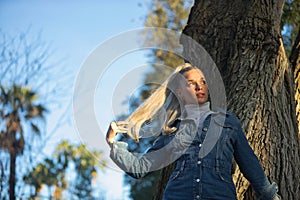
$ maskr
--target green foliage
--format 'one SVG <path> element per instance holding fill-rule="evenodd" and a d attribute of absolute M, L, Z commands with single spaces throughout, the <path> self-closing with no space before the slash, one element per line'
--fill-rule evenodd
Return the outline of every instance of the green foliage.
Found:
<path fill-rule="evenodd" d="M 0 149 L 8 152 L 10 159 L 9 184 L 9 190 L 10 198 L 15 199 L 16 168 L 16 160 L 17 156 L 23 154 L 25 148 L 25 144 L 33 142 L 26 139 L 26 135 L 28 137 L 34 135 L 30 132 L 24 135 L 24 129 L 26 126 L 34 133 L 38 135 L 40 134 L 40 129 L 38 123 L 38 119 L 44 119 L 44 114 L 46 110 L 41 104 L 37 104 L 36 102 L 38 98 L 37 94 L 29 88 L 20 86 L 13 84 L 12 87 L 5 87 L 0 85 L 0 140 Z"/>
<path fill-rule="evenodd" d="M 12 119 L 16 123 L 20 125 L 15 131 L 22 133 L 22 128 L 20 120 L 24 120 L 25 125 L 28 121 L 32 129 L 35 133 L 40 133 L 39 127 L 34 123 L 32 119 L 38 118 L 43 120 L 45 116 L 46 108 L 40 104 L 34 103 L 38 100 L 38 95 L 33 91 L 30 88 L 16 85 L 12 85 L 12 87 L 5 87 L 0 84 L 0 115 L 2 123 L 6 122 L 6 131 L 11 130 L 9 129 L 13 128 L 8 126 L 13 124 Z"/>
<path fill-rule="evenodd" d="M 126 178 L 131 186 L 131 195 L 132 199 L 138 200 L 140 199 L 147 200 L 151 200 L 156 192 L 152 190 L 155 189 L 159 179 L 160 173 L 162 171 L 156 171 L 149 175 L 140 179 L 136 180 L 132 178 L 128 177 Z"/>
<path fill-rule="evenodd" d="M 285 0 L 285 1 L 282 14 L 281 23 L 281 27 L 284 44 L 288 55 L 289 55 L 293 44 L 294 44 L 296 38 L 299 30 L 300 28 L 300 0 Z"/>
<path fill-rule="evenodd" d="M 28 175 L 24 177 L 24 182 L 34 187 L 35 188 L 35 192 L 30 196 L 32 197 L 36 197 L 41 189 L 43 184 L 47 185 L 49 187 L 54 185 L 59 187 L 60 188 L 65 189 L 67 185 L 67 183 L 65 179 L 65 174 L 64 172 L 66 168 L 59 162 L 57 163 L 53 160 L 49 159 L 45 159 L 43 163 L 38 164 Z"/>
<path fill-rule="evenodd" d="M 157 0 L 151 2 L 149 6 L 149 12 L 146 17 L 144 27 L 154 27 L 165 28 L 180 33 L 183 29 L 186 24 L 191 6 L 192 6 L 193 1 L 174 0 L 175 1 L 167 0 Z M 174 68 L 179 65 L 183 63 L 183 58 L 170 51 L 166 51 L 159 49 L 153 49 L 151 53 L 148 55 L 151 60 L 154 64 L 152 65 L 153 69 L 152 72 L 146 74 L 145 83 L 150 82 L 154 82 L 158 83 L 164 81 L 171 71 L 164 71 L 160 70 L 162 64 Z M 158 44 L 162 45 L 174 50 L 180 51 L 181 47 L 177 38 L 173 38 L 165 35 L 164 31 L 161 32 L 156 30 L 155 34 L 153 33 L 144 33 L 145 37 L 144 46 L 155 46 Z M 151 92 L 159 86 L 156 85 L 150 85 L 141 92 L 141 98 L 142 100 L 149 96 L 149 90 L 151 94 Z"/>
<path fill-rule="evenodd" d="M 87 151 L 86 146 L 82 144 L 80 145 L 72 145 L 66 141 L 62 141 L 57 147 L 54 153 L 52 158 L 47 158 L 41 163 L 36 166 L 24 179 L 25 183 L 29 184 L 35 188 L 35 192 L 31 197 L 36 197 L 43 185 L 50 187 L 55 186 L 54 198 L 62 199 L 62 193 L 67 187 L 71 192 L 73 199 L 92 199 L 92 181 L 97 175 L 97 170 L 99 169 L 103 170 L 106 166 L 106 162 L 102 159 L 101 160 L 102 153 L 98 151 Z M 70 183 L 67 182 L 66 177 L 67 170 L 73 164 L 76 176 L 74 180 Z"/>
<path fill-rule="evenodd" d="M 178 32 L 182 31 L 186 23 L 192 3 L 192 1 L 174 0 L 175 1 L 167 0 L 159 0 L 151 2 L 149 6 L 149 12 L 147 15 L 144 26 L 147 27 L 157 27 L 169 29 Z M 182 63 L 182 59 L 171 52 L 167 52 L 159 49 L 154 49 L 152 53 L 148 56 L 153 59 L 154 63 L 164 64 L 171 67 L 176 67 L 180 63 Z M 156 35 L 150 34 L 145 35 L 145 45 L 166 44 L 171 49 L 176 49 L 180 48 L 179 44 L 177 40 L 173 38 L 166 37 L 164 33 L 156 32 Z"/>
<path fill-rule="evenodd" d="M 10 152 L 14 151 L 18 154 L 23 153 L 25 142 L 24 136 L 23 129 L 25 125 L 29 125 L 29 127 L 35 134 L 40 134 L 40 129 L 37 123 L 37 119 L 44 119 L 44 114 L 46 111 L 45 107 L 40 104 L 36 104 L 35 102 L 38 98 L 37 94 L 30 89 L 30 88 L 14 85 L 11 88 L 0 85 L 0 127 L 2 128 L 0 136 L 0 149 L 4 149 Z"/>
<path fill-rule="evenodd" d="M 70 88 L 66 78 L 72 78 L 63 70 L 55 70 L 60 66 L 59 62 L 48 61 L 51 57 L 50 49 L 51 45 L 41 40 L 41 33 L 30 34 L 30 27 L 24 32 L 22 31 L 14 35 L 10 35 L 0 30 L 0 49 L 1 53 L 0 60 L 0 73 L 1 77 L 0 82 L 0 152 L 10 156 L 5 156 L 5 160 L 0 160 L 1 172 L 4 178 L 1 178 L 1 185 L 5 185 L 9 184 L 9 199 L 17 199 L 22 192 L 23 187 L 15 187 L 19 180 L 22 180 L 24 172 L 33 165 L 31 163 L 20 166 L 16 166 L 18 159 L 32 159 L 32 154 L 35 150 L 35 146 L 43 144 L 42 135 L 45 125 L 45 119 L 46 109 L 43 105 L 47 105 L 48 109 L 54 106 L 60 105 L 63 97 L 67 98 L 66 92 Z M 0 198 L 8 198 L 8 194 L 7 187 L 0 189 Z M 55 82 L 48 81 L 55 78 Z M 4 166 L 4 162 L 10 163 Z M 16 168 L 22 168 L 18 170 L 16 174 Z M 45 95 L 36 95 L 38 94 L 47 94 Z M 7 171 L 7 173 L 2 172 Z"/>

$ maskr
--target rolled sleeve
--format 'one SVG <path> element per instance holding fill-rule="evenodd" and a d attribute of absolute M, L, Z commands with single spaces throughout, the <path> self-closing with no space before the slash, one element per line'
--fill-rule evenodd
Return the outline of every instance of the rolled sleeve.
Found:
<path fill-rule="evenodd" d="M 276 195 L 278 191 L 278 187 L 276 183 L 274 183 L 270 184 L 268 187 L 267 186 L 261 194 L 258 199 L 261 200 L 273 200 Z"/>

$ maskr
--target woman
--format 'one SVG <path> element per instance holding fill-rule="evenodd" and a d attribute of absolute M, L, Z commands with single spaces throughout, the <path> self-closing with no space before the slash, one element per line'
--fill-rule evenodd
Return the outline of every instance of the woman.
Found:
<path fill-rule="evenodd" d="M 148 98 L 146 102 L 140 107 L 124 122 L 112 122 L 107 132 L 106 140 L 111 147 L 111 157 L 118 166 L 131 176 L 137 178 L 143 177 L 150 172 L 166 166 L 174 162 L 176 166 L 170 177 L 164 192 L 164 200 L 188 199 L 212 199 L 229 200 L 236 199 L 236 192 L 231 173 L 232 162 L 234 158 L 243 174 L 251 183 L 259 199 L 278 199 L 276 183 L 270 184 L 257 158 L 248 143 L 239 121 L 233 114 L 223 111 L 210 111 L 209 92 L 205 77 L 199 69 L 187 64 L 178 67 L 162 86 Z M 161 132 L 154 144 L 140 159 L 126 150 L 127 143 L 114 141 L 117 133 L 126 133 L 138 142 L 139 134 L 146 134 L 148 130 L 154 136 L 157 132 Z"/>

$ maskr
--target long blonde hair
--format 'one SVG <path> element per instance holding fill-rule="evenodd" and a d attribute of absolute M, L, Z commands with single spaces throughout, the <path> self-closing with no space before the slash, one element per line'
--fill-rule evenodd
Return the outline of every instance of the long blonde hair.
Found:
<path fill-rule="evenodd" d="M 171 75 L 167 79 L 150 97 L 146 99 L 144 103 L 137 108 L 126 120 L 129 123 L 128 128 L 128 132 L 127 134 L 138 142 L 139 140 L 139 136 L 141 128 L 145 122 L 155 121 L 155 118 L 163 112 L 164 118 L 161 131 L 166 134 L 170 134 L 176 130 L 176 127 L 172 127 L 172 122 L 181 115 L 180 101 L 177 97 L 174 91 L 177 88 L 174 88 L 174 83 L 178 88 L 178 78 L 177 80 L 178 75 L 190 70 L 194 68 L 191 64 L 186 63 L 177 67 Z"/>

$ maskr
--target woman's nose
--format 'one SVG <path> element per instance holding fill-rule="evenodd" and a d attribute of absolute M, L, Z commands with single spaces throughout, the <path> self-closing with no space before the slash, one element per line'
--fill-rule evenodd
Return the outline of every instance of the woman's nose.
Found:
<path fill-rule="evenodd" d="M 198 84 L 196 84 L 195 90 L 197 91 L 201 90 L 201 86 Z"/>

